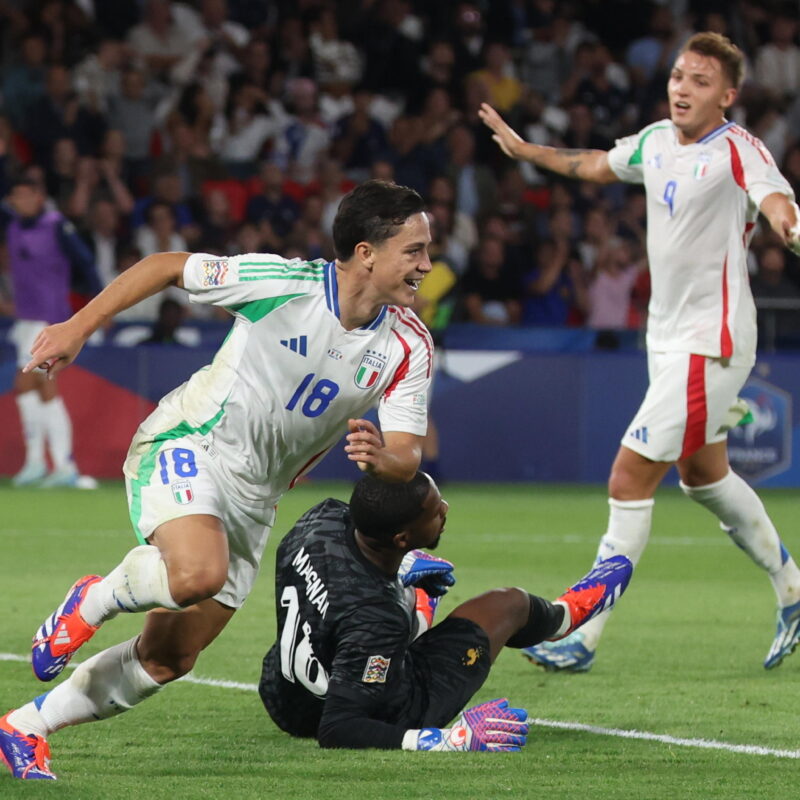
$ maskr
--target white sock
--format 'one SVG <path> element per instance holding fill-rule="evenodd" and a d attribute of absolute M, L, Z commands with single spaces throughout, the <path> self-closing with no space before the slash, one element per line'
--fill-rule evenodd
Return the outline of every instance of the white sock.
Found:
<path fill-rule="evenodd" d="M 708 509 L 720 520 L 721 526 L 736 544 L 747 553 L 756 564 L 768 572 L 780 605 L 785 606 L 798 602 L 800 598 L 800 570 L 784 546 L 758 495 L 744 480 L 732 470 L 722 479 L 714 483 L 698 487 L 690 487 L 681 482 L 681 488 L 685 494 Z"/>
<path fill-rule="evenodd" d="M 68 679 L 50 691 L 10 714 L 9 723 L 26 733 L 47 737 L 53 732 L 65 727 L 115 716 L 126 711 L 162 688 L 143 668 L 136 653 L 136 637 L 97 654 L 79 665 Z"/>
<path fill-rule="evenodd" d="M 620 501 L 609 497 L 609 517 L 607 531 L 600 540 L 596 560 L 600 561 L 616 555 L 626 555 L 635 566 L 638 562 L 649 539 L 654 502 L 653 498 L 631 501 Z M 605 625 L 610 617 L 611 609 L 599 614 L 580 628 L 583 638 L 584 646 L 591 651 L 596 648 Z"/>
<path fill-rule="evenodd" d="M 15 396 L 21 420 L 26 451 L 25 462 L 25 467 L 44 465 L 44 448 L 45 438 L 43 405 L 38 393 L 34 391 L 29 391 Z"/>
<path fill-rule="evenodd" d="M 55 470 L 66 470 L 74 467 L 72 448 L 72 423 L 61 397 L 56 397 L 51 400 L 42 404 L 45 433 L 49 447 Z"/>
<path fill-rule="evenodd" d="M 166 566 L 157 547 L 149 545 L 141 545 L 130 551 L 119 565 L 104 578 L 89 588 L 81 605 L 81 615 L 88 624 L 96 626 L 116 616 L 121 611 L 133 613 L 141 612 L 156 608 L 181 609 L 170 594 Z"/>

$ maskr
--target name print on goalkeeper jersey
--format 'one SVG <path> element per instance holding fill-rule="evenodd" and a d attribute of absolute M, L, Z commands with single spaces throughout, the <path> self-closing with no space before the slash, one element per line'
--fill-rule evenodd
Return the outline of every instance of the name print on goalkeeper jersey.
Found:
<path fill-rule="evenodd" d="M 221 259 L 203 253 L 188 257 L 183 277 L 191 302 L 223 306 L 236 317 L 230 333 L 211 364 L 165 397 L 149 421 L 140 452 L 146 454 L 151 440 L 188 424 L 212 443 L 230 487 L 247 501 L 273 502 L 303 474 L 312 468 L 345 432 L 348 418 L 359 418 L 370 408 L 378 404 L 380 429 L 424 435 L 427 427 L 427 395 L 431 372 L 432 344 L 428 332 L 412 311 L 385 305 L 368 325 L 348 331 L 340 323 L 337 275 L 334 262 L 288 260 L 276 255 L 251 254 Z M 126 463 L 126 474 L 135 479 L 141 461 L 135 456 Z"/>
<path fill-rule="evenodd" d="M 344 694 L 374 718 L 394 719 L 411 700 L 405 656 L 412 632 L 411 614 L 400 580 L 384 575 L 362 555 L 354 540 L 348 505 L 330 498 L 306 512 L 279 545 L 276 557 L 277 641 L 264 658 L 260 690 L 262 699 L 276 723 L 285 731 L 298 736 L 316 736 L 323 708 L 323 700 L 329 692 Z"/>

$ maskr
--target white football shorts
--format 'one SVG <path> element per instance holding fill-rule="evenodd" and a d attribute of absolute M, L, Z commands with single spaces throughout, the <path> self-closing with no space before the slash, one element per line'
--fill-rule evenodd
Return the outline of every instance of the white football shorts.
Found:
<path fill-rule="evenodd" d="M 720 430 L 750 372 L 750 366 L 724 366 L 721 359 L 680 352 L 648 352 L 649 386 L 642 404 L 621 440 L 622 445 L 653 461 L 660 462 L 674 462 L 688 457 L 706 444 L 725 441 L 728 429 Z"/>
<path fill-rule="evenodd" d="M 30 361 L 33 344 L 38 335 L 48 324 L 47 322 L 35 320 L 17 320 L 13 324 L 8 333 L 8 340 L 16 347 L 17 355 L 17 367 L 21 369 Z"/>
<path fill-rule="evenodd" d="M 238 609 L 251 591 L 259 570 L 262 555 L 275 519 L 275 506 L 266 503 L 254 504 L 244 501 L 225 479 L 214 460 L 215 454 L 209 456 L 197 437 L 186 436 L 153 443 L 138 464 L 138 479 L 130 478 L 126 469 L 126 488 L 131 521 L 138 538 L 143 544 L 159 525 L 177 518 L 200 514 L 212 515 L 221 519 L 227 534 L 229 547 L 229 564 L 226 582 L 214 599 L 227 606 Z M 131 453 L 137 443 L 135 438 Z"/>

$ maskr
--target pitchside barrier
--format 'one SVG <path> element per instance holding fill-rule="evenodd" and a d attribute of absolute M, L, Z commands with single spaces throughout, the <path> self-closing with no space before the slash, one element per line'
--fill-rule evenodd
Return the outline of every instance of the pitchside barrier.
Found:
<path fill-rule="evenodd" d="M 443 478 L 453 481 L 535 481 L 603 483 L 626 427 L 644 394 L 647 382 L 646 362 L 636 333 L 624 332 L 601 336 L 586 330 L 518 329 L 505 331 L 467 326 L 452 326 L 439 353 L 431 405 L 441 444 L 440 468 Z M 127 346 L 118 343 L 137 339 L 128 325 L 108 332 L 105 343 L 87 346 L 76 363 L 59 377 L 59 385 L 75 426 L 75 456 L 82 472 L 103 479 L 120 478 L 125 451 L 140 420 L 154 408 L 159 398 L 211 360 L 226 331 L 218 325 L 197 325 L 186 331 L 184 340 L 194 345 Z M 729 452 L 736 469 L 755 485 L 800 487 L 800 459 L 796 458 L 800 423 L 792 398 L 800 395 L 800 353 L 762 353 L 743 394 L 750 407 L 754 421 L 733 431 L 729 438 Z M 5 341 L 5 327 L 0 329 L 0 475 L 12 475 L 22 466 L 23 442 L 12 386 L 15 367 L 13 350 Z M 338 444 L 311 476 L 323 479 L 354 479 L 358 475 Z"/>

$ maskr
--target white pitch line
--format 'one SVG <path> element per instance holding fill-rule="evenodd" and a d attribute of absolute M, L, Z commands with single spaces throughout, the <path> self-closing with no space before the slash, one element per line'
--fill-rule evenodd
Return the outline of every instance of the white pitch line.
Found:
<path fill-rule="evenodd" d="M 790 750 L 770 748 L 757 745 L 740 745 L 714 740 L 684 738 L 644 731 L 609 728 L 574 722 L 560 721 L 529 717 L 527 723 L 541 727 L 570 730 L 598 735 L 658 742 L 664 744 L 701 749 L 710 749 L 748 755 L 771 756 L 781 758 L 800 759 L 800 750 Z M 254 692 L 258 690 L 258 684 L 197 677 L 189 673 L 178 681 L 205 686 Z M 9 653 L 0 653 L 0 662 L 11 662 L 30 663 L 30 657 Z M 69 663 L 68 668 L 75 668 L 79 664 Z"/>

